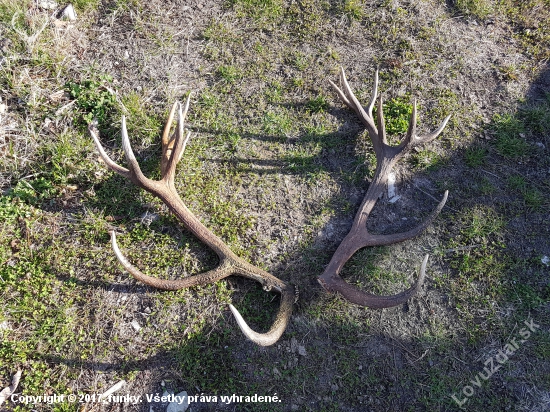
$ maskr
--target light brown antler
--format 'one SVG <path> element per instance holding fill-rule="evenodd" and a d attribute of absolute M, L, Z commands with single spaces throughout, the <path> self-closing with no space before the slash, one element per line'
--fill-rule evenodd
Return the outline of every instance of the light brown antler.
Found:
<path fill-rule="evenodd" d="M 89 126 L 89 131 L 103 160 L 110 169 L 129 179 L 135 184 L 161 199 L 183 224 L 190 231 L 218 255 L 219 264 L 215 269 L 199 274 L 176 280 L 163 280 L 146 275 L 130 264 L 120 251 L 117 244 L 115 233 L 111 232 L 112 247 L 118 259 L 125 269 L 138 280 L 148 285 L 165 290 L 174 290 L 211 283 L 231 275 L 240 275 L 257 281 L 263 285 L 264 290 L 281 293 L 281 303 L 273 325 L 267 333 L 257 333 L 250 329 L 237 310 L 230 304 L 230 308 L 235 317 L 240 328 L 247 337 L 258 345 L 265 346 L 271 345 L 277 341 L 285 330 L 292 312 L 294 300 L 294 289 L 283 281 L 243 260 L 232 252 L 226 244 L 200 222 L 186 206 L 176 191 L 174 183 L 176 165 L 181 158 L 190 134 L 183 140 L 184 122 L 190 99 L 188 98 L 183 112 L 180 104 L 176 102 L 173 106 L 165 126 L 162 141 L 161 179 L 157 181 L 149 179 L 143 175 L 133 153 L 127 133 L 125 116 L 122 120 L 122 143 L 129 169 L 120 166 L 111 160 L 101 145 L 98 135 L 93 126 Z M 170 137 L 170 128 L 177 108 L 178 112 L 177 128 Z"/>
<path fill-rule="evenodd" d="M 414 103 L 407 133 L 402 142 L 397 146 L 390 146 L 387 141 L 382 110 L 382 97 L 379 98 L 376 125 L 372 113 L 377 96 L 378 71 L 376 71 L 372 97 L 366 111 L 354 95 L 346 79 L 343 67 L 340 72 L 340 78 L 343 90 L 330 81 L 341 100 L 359 116 L 366 128 L 372 141 L 377 161 L 375 174 L 357 214 L 349 233 L 340 244 L 324 272 L 318 279 L 321 285 L 329 292 L 339 292 L 349 301 L 356 304 L 373 308 L 383 308 L 396 306 L 405 302 L 418 291 L 424 279 L 428 255 L 424 258 L 417 282 L 409 289 L 399 294 L 391 296 L 379 296 L 364 292 L 344 281 L 339 274 L 340 270 L 356 251 L 367 246 L 387 245 L 409 239 L 421 233 L 433 220 L 439 213 L 447 200 L 448 192 L 446 191 L 440 203 L 427 219 L 417 227 L 402 233 L 383 235 L 372 234 L 367 231 L 366 222 L 378 198 L 384 190 L 388 177 L 394 164 L 415 146 L 428 142 L 434 139 L 442 132 L 450 117 L 445 118 L 437 130 L 426 135 L 416 136 L 416 100 Z"/>

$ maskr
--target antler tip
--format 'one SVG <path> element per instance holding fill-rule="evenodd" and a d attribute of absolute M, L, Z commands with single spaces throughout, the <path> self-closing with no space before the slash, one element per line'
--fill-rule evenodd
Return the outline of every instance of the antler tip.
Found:
<path fill-rule="evenodd" d="M 419 290 L 423 283 L 425 279 L 426 275 L 426 268 L 429 256 L 429 254 L 426 254 L 422 262 L 419 275 L 417 280 L 415 284 L 411 289 L 415 290 L 414 291 L 413 294 L 417 292 Z"/>

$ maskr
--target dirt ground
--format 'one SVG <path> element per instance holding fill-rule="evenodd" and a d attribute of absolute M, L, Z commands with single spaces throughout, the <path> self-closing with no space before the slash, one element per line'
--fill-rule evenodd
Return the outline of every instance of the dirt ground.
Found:
<path fill-rule="evenodd" d="M 0 366 L 0 387 L 8 386 L 16 364 L 24 370 L 21 394 L 56 393 L 61 384 L 67 393 L 100 394 L 123 378 L 128 383 L 116 394 L 142 397 L 136 405 L 122 398 L 82 410 L 99 411 L 164 411 L 168 402 L 149 402 L 145 396 L 169 390 L 199 396 L 188 411 L 550 411 L 550 272 L 543 258 L 550 256 L 549 196 L 550 70 L 546 59 L 529 50 L 518 34 L 535 28 L 522 27 L 500 11 L 481 18 L 458 11 L 452 1 L 144 1 L 102 1 L 80 12 L 76 22 L 48 26 L 49 48 L 62 57 L 58 74 L 25 94 L 3 79 L 3 95 L 14 123 L 36 125 L 35 144 L 68 133 L 77 133 L 83 146 L 71 175 L 55 196 L 31 205 L 38 217 L 23 230 L 20 222 L 5 228 L 6 239 L 27 234 L 29 251 L 44 252 L 44 270 L 60 283 L 60 308 L 74 316 L 68 333 L 83 337 L 60 347 L 40 337 L 24 359 L 9 351 L 34 331 L 22 331 L 33 315 L 17 316 L 15 287 L 3 285 L 4 317 L 13 331 L 6 334 Z M 216 267 L 216 257 L 184 230 L 161 203 L 105 170 L 84 130 L 72 132 L 81 111 L 67 94 L 49 105 L 47 113 L 33 109 L 29 95 L 50 96 L 65 84 L 107 74 L 113 78 L 104 84 L 116 97 L 117 110 L 102 131 L 102 141 L 119 163 L 123 164 L 118 127 L 121 115 L 126 114 L 136 156 L 148 174 L 158 176 L 159 134 L 169 107 L 192 91 L 188 128 L 194 135 L 177 174 L 177 187 L 188 207 L 241 256 L 298 288 L 300 294 L 287 330 L 277 344 L 263 349 L 244 339 L 226 305 L 233 302 L 256 330 L 268 329 L 278 306 L 278 295 L 265 293 L 255 282 L 233 277 L 211 285 L 178 292 L 161 292 L 137 283 L 116 262 L 109 247 L 107 230 L 118 230 L 122 247 L 134 263 L 148 273 L 174 278 Z M 339 101 L 328 80 L 337 81 L 338 67 L 343 67 L 361 102 L 368 103 L 375 69 L 380 68 L 382 92 L 387 102 L 419 100 L 419 132 L 432 131 L 448 113 L 453 116 L 441 137 L 402 160 L 395 168 L 399 201 L 391 204 L 385 195 L 379 200 L 367 224 L 372 233 L 394 233 L 410 229 L 428 215 L 448 189 L 449 199 L 439 218 L 420 236 L 399 244 L 362 250 L 343 268 L 344 279 L 379 294 L 399 293 L 415 280 L 424 254 L 430 254 L 427 279 L 419 294 L 400 307 L 378 310 L 358 307 L 322 290 L 317 280 L 352 223 L 375 169 L 372 147 L 357 117 Z M 38 157 L 15 171 L 5 168 L 1 177 L 5 195 L 39 162 Z M 488 363 L 503 360 L 500 351 L 515 338 L 522 341 L 486 380 Z M 280 402 L 224 402 L 221 396 L 276 396 Z M 38 410 L 76 410 L 83 405 L 67 404 L 33 406 Z M 18 256 L 3 256 L 9 267 L 22 265 L 24 249 Z M 508 150 L 502 135 L 520 139 L 519 147 Z M 30 81 L 41 73 L 34 66 L 27 71 Z M 46 170 L 54 169 L 53 155 L 45 159 Z M 518 117 L 526 129 L 509 126 Z M 28 15 L 47 14 L 33 6 Z M 535 112 L 541 128 L 531 126 Z M 45 117 L 54 123 L 44 128 Z M 154 217 L 147 224 L 146 211 Z"/>

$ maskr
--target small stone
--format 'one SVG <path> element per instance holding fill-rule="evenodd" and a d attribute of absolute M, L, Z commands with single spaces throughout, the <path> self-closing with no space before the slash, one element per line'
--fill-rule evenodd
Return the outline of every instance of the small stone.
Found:
<path fill-rule="evenodd" d="M 301 345 L 299 345 L 298 348 L 298 354 L 305 357 L 306 355 L 307 357 L 307 353 L 305 347 Z"/>
<path fill-rule="evenodd" d="M 72 4 L 68 4 L 63 10 L 61 13 L 61 19 L 65 20 L 74 21 L 76 20 L 77 16 L 76 12 Z"/>
<path fill-rule="evenodd" d="M 146 211 L 140 218 L 141 219 L 141 223 L 147 226 L 148 226 L 152 223 L 160 218 L 161 217 L 157 214 Z"/>
<path fill-rule="evenodd" d="M 168 406 L 166 410 L 166 412 L 184 412 L 188 409 L 189 405 L 189 401 L 187 391 L 183 391 L 173 396 L 175 397 L 174 398 L 174 402 L 171 402 Z"/>
<path fill-rule="evenodd" d="M 550 264 L 550 258 L 546 255 L 541 258 L 541 262 L 546 266 L 549 266 Z"/>
<path fill-rule="evenodd" d="M 134 320 L 134 321 L 131 322 L 131 325 L 133 329 L 137 332 L 141 329 L 141 327 L 138 322 Z"/>
<path fill-rule="evenodd" d="M 37 3 L 38 7 L 44 10 L 53 10 L 57 8 L 59 6 L 58 5 L 55 1 L 51 0 L 42 0 Z"/>
<path fill-rule="evenodd" d="M 295 353 L 296 353 L 297 348 L 298 344 L 297 339 L 293 337 L 291 340 L 290 347 L 290 352 Z"/>

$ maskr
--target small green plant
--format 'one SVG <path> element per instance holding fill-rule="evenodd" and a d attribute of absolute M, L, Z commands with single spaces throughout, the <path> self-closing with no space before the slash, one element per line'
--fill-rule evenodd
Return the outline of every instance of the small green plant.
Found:
<path fill-rule="evenodd" d="M 302 89 L 304 87 L 305 83 L 304 79 L 300 77 L 296 77 L 292 79 L 292 83 L 294 87 L 298 89 Z"/>
<path fill-rule="evenodd" d="M 526 206 L 532 209 L 538 209 L 544 204 L 545 200 L 544 196 L 537 188 L 530 186 L 524 177 L 520 175 L 513 175 L 508 178 L 508 184 L 512 189 L 521 193 L 525 202 Z"/>
<path fill-rule="evenodd" d="M 343 7 L 343 11 L 350 19 L 357 20 L 361 20 L 364 16 L 363 2 L 359 0 L 345 0 Z"/>
<path fill-rule="evenodd" d="M 97 8 L 97 7 L 100 2 L 99 0 L 74 0 L 72 3 L 77 10 L 81 11 L 85 11 Z M 125 3 L 135 3 L 135 1 L 127 1 L 123 2 L 122 0 L 119 0 L 116 2 L 120 4 Z"/>
<path fill-rule="evenodd" d="M 500 215 L 499 215 L 492 209 L 488 207 L 481 206 L 470 209 L 464 212 L 462 219 L 463 228 L 461 234 L 464 238 L 466 242 L 479 242 L 485 238 L 499 233 L 504 228 L 504 223 Z"/>
<path fill-rule="evenodd" d="M 492 13 L 493 10 L 491 4 L 488 0 L 455 0 L 455 6 L 459 12 L 477 17 L 481 19 L 485 18 Z"/>
<path fill-rule="evenodd" d="M 15 187 L 11 190 L 10 194 L 12 197 L 16 197 L 29 204 L 36 204 L 45 199 L 53 198 L 57 194 L 57 190 L 49 180 L 43 177 L 40 177 L 32 181 L 20 180 Z"/>
<path fill-rule="evenodd" d="M 228 83 L 232 83 L 241 77 L 239 70 L 235 67 L 234 66 L 222 65 L 217 70 L 217 74 L 224 80 Z"/>
<path fill-rule="evenodd" d="M 534 133 L 538 135 L 546 135 L 550 134 L 550 93 L 547 93 L 545 98 L 535 104 L 522 109 L 521 113 L 521 117 L 526 127 Z"/>
<path fill-rule="evenodd" d="M 281 137 L 285 137 L 290 131 L 292 127 L 292 120 L 288 113 L 284 111 L 280 112 L 268 111 L 263 118 L 263 131 L 268 134 Z"/>
<path fill-rule="evenodd" d="M 325 112 L 328 108 L 328 102 L 326 98 L 322 95 L 319 95 L 319 96 L 313 99 L 308 101 L 305 106 L 308 113 L 320 113 Z"/>
<path fill-rule="evenodd" d="M 111 76 L 104 74 L 94 74 L 90 78 L 79 83 L 69 82 L 65 86 L 71 97 L 76 100 L 76 105 L 82 112 L 82 120 L 81 127 L 91 123 L 94 118 L 97 119 L 100 129 L 105 127 L 108 123 L 109 113 L 116 104 L 116 97 L 112 91 L 106 86 L 113 81 Z"/>
<path fill-rule="evenodd" d="M 203 32 L 202 35 L 205 40 L 211 41 L 215 43 L 223 43 L 234 39 L 234 36 L 230 28 L 223 23 L 216 21 L 212 21 L 206 28 Z"/>
<path fill-rule="evenodd" d="M 318 166 L 315 162 L 321 150 L 321 146 L 317 143 L 309 142 L 311 143 L 298 144 L 292 147 L 287 154 L 283 155 L 283 160 L 285 161 L 287 169 L 293 172 L 308 173 L 316 172 Z"/>
<path fill-rule="evenodd" d="M 530 208 L 535 210 L 541 208 L 545 202 L 545 197 L 540 191 L 535 188 L 528 188 L 523 194 L 526 205 Z"/>
<path fill-rule="evenodd" d="M 296 52 L 292 61 L 292 65 L 301 71 L 305 70 L 308 66 L 309 64 L 309 60 L 307 56 L 302 53 Z"/>
<path fill-rule="evenodd" d="M 479 180 L 478 184 L 478 188 L 482 195 L 488 195 L 492 194 L 496 191 L 495 187 L 487 177 L 483 177 Z"/>
<path fill-rule="evenodd" d="M 441 164 L 441 160 L 440 156 L 436 153 L 432 151 L 427 149 L 423 149 L 413 155 L 413 163 L 417 168 L 422 169 L 432 169 L 437 167 Z"/>
<path fill-rule="evenodd" d="M 269 87 L 267 87 L 264 93 L 267 100 L 271 103 L 279 103 L 282 101 L 283 97 L 284 90 L 283 89 L 283 85 L 279 82 L 275 80 L 273 80 L 272 82 L 271 80 Z"/>
<path fill-rule="evenodd" d="M 409 103 L 409 99 L 406 95 L 405 97 L 397 97 L 384 102 L 383 107 L 383 112 L 385 120 L 386 132 L 389 136 L 396 136 L 405 133 L 408 128 L 410 116 L 412 113 L 412 104 Z"/>
<path fill-rule="evenodd" d="M 517 68 L 513 65 L 508 65 L 506 66 L 502 66 L 498 68 L 499 71 L 504 79 L 508 81 L 517 80 L 518 78 L 518 72 Z"/>
<path fill-rule="evenodd" d="M 145 104 L 144 99 L 138 94 L 134 92 L 122 97 L 122 103 L 128 112 L 126 116 L 128 120 L 127 125 L 127 129 L 130 136 L 135 137 L 139 136 L 142 140 L 142 144 L 146 145 L 154 142 L 158 142 L 158 136 L 162 126 L 159 117 L 151 113 L 147 110 L 150 105 Z"/>
<path fill-rule="evenodd" d="M 525 190 L 527 185 L 525 179 L 520 175 L 511 175 L 508 179 L 508 183 L 512 189 L 522 192 Z"/>
<path fill-rule="evenodd" d="M 238 13 L 244 15 L 258 19 L 263 18 L 272 19 L 277 17 L 283 13 L 283 5 L 281 0 L 229 0 L 229 3 L 235 7 Z"/>

